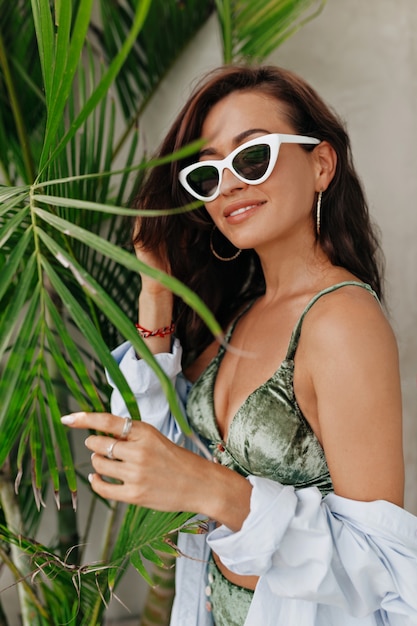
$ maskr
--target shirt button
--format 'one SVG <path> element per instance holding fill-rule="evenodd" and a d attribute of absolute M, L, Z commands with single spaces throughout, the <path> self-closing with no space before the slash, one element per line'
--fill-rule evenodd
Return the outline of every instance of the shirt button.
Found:
<path fill-rule="evenodd" d="M 205 605 L 206 610 L 209 612 L 211 612 L 212 608 L 211 602 L 207 601 Z"/>
<path fill-rule="evenodd" d="M 210 585 L 207 585 L 205 588 L 205 595 L 209 597 L 211 596 L 212 591 Z"/>

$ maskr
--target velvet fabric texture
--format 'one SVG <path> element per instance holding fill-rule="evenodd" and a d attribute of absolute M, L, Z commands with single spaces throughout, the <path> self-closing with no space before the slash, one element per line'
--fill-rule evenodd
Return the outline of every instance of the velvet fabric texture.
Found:
<path fill-rule="evenodd" d="M 253 591 L 236 585 L 232 583 L 224 577 L 218 568 L 213 559 L 210 559 L 208 571 L 209 581 L 208 589 L 209 593 L 207 601 L 210 605 L 215 622 L 215 626 L 243 626 L 253 597 Z"/>

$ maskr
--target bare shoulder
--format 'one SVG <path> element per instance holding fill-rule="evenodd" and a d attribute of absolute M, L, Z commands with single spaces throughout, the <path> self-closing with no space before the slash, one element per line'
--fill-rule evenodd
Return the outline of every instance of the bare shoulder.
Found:
<path fill-rule="evenodd" d="M 306 317 L 303 326 L 303 340 L 315 350 L 309 354 L 324 354 L 342 349 L 338 354 L 339 359 L 343 354 L 364 353 L 370 346 L 377 352 L 384 349 L 392 353 L 394 357 L 397 353 L 397 346 L 394 333 L 382 306 L 375 296 L 364 288 L 349 285 L 322 296 L 313 306 Z"/>
<path fill-rule="evenodd" d="M 401 391 L 397 345 L 393 331 L 381 306 L 372 294 L 359 287 L 349 286 L 330 293 L 319 299 L 306 316 L 300 341 L 303 358 L 317 403 L 316 407 L 322 443 L 336 493 L 345 497 L 361 500 L 385 499 L 401 505 L 403 494 L 402 422 Z"/>

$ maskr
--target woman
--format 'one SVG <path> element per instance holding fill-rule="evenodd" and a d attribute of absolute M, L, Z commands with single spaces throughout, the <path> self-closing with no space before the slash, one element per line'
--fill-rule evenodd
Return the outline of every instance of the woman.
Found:
<path fill-rule="evenodd" d="M 144 421 L 132 425 L 118 391 L 113 392 L 112 414 L 79 414 L 63 417 L 63 422 L 78 428 L 94 428 L 118 437 L 90 436 L 86 443 L 93 454 L 92 488 L 101 496 L 166 511 L 192 510 L 216 522 L 208 536 L 180 536 L 180 548 L 185 557 L 178 560 L 176 595 L 171 623 L 180 626 L 255 626 L 273 624 L 358 626 L 417 624 L 417 520 L 402 509 L 404 476 L 401 438 L 401 396 L 396 342 L 379 302 L 382 294 L 377 241 L 371 226 L 362 189 L 352 164 L 348 137 L 339 120 L 309 86 L 293 73 L 274 67 L 248 68 L 230 67 L 213 72 L 201 83 L 178 116 L 159 152 L 166 155 L 200 137 L 204 141 L 198 156 L 152 170 L 135 206 L 148 209 L 180 206 L 197 198 L 205 204 L 201 209 L 180 215 L 143 219 L 135 225 L 135 246 L 138 258 L 183 280 L 207 302 L 225 328 L 229 348 L 219 347 L 193 312 L 158 283 L 143 275 L 140 297 L 138 330 L 176 385 L 190 424 L 212 451 L 215 463 L 178 444 L 182 438 L 155 377 L 127 343 L 114 353 L 137 398 Z M 102 475 L 121 480 L 119 486 L 102 480 Z M 171 342 L 175 323 L 176 340 Z"/>

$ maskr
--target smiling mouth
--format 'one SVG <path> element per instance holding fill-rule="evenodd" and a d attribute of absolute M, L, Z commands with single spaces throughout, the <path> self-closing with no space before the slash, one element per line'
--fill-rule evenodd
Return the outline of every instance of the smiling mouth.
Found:
<path fill-rule="evenodd" d="M 261 203 L 252 204 L 245 207 L 240 208 L 232 212 L 227 216 L 230 217 L 231 217 L 239 215 L 248 211 L 254 208 L 263 204 L 263 202 L 259 202 Z"/>

